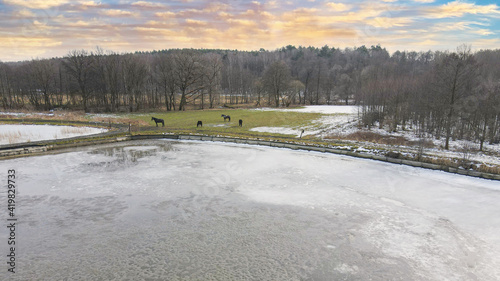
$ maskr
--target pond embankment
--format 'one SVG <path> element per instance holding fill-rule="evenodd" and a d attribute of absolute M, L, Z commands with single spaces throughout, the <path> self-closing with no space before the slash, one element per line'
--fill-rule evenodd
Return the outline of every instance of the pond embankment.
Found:
<path fill-rule="evenodd" d="M 128 134 L 128 126 L 124 125 L 115 125 L 115 130 L 95 135 L 70 138 L 62 140 L 53 140 L 0 146 L 0 159 L 12 158 L 46 153 L 59 150 L 85 146 L 118 142 L 134 140 L 155 139 L 170 139 L 183 140 L 204 141 L 223 142 L 265 146 L 290 149 L 295 150 L 301 150 L 336 154 L 368 159 L 397 164 L 442 171 L 456 174 L 495 180 L 500 180 L 500 174 L 485 173 L 473 170 L 467 170 L 449 166 L 402 159 L 379 155 L 365 153 L 325 146 L 302 143 L 287 142 L 272 140 L 250 139 L 220 136 L 193 135 L 183 134 L 156 134 L 134 135 Z"/>

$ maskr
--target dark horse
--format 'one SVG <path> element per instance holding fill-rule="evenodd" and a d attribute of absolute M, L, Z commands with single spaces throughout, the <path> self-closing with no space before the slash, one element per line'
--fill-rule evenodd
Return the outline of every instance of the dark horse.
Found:
<path fill-rule="evenodd" d="M 158 127 L 158 123 L 161 123 L 164 128 L 164 120 L 162 119 L 157 118 L 153 117 L 152 117 L 151 121 L 155 121 L 157 127 Z"/>
<path fill-rule="evenodd" d="M 242 127 L 243 120 L 241 119 L 239 119 L 239 126 Z"/>
<path fill-rule="evenodd" d="M 229 115 L 225 115 L 223 114 L 220 116 L 224 118 L 224 120 L 225 122 L 227 118 L 229 120 L 229 123 L 231 119 Z"/>
<path fill-rule="evenodd" d="M 201 126 L 202 128 L 202 121 L 198 121 L 197 123 L 197 127 Z"/>

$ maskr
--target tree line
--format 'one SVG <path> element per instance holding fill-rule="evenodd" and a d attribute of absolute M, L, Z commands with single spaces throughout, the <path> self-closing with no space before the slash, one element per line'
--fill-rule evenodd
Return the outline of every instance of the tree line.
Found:
<path fill-rule="evenodd" d="M 4 109 L 27 109 L 46 110 L 57 108 L 78 109 L 88 112 L 133 112 L 143 110 L 176 110 L 213 108 L 221 105 L 250 104 L 257 106 L 287 107 L 291 105 L 342 104 L 360 105 L 363 126 L 389 126 L 393 131 L 415 128 L 423 135 L 445 138 L 448 149 L 450 139 L 475 139 L 481 143 L 498 141 L 500 112 L 500 50 L 485 50 L 474 52 L 466 45 L 458 47 L 456 51 L 415 52 L 397 51 L 391 54 L 379 45 L 341 49 L 325 46 L 321 48 L 288 46 L 273 51 L 261 50 L 255 51 L 178 49 L 122 54 L 104 50 L 98 47 L 94 50 L 72 50 L 63 58 L 42 59 L 20 62 L 0 62 L 0 86 L 1 104 Z"/>

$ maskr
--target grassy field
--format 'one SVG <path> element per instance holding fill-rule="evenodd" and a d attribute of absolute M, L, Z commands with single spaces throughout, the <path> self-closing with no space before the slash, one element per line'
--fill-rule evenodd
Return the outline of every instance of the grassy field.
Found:
<path fill-rule="evenodd" d="M 132 134 L 182 133 L 191 134 L 218 135 L 248 137 L 285 137 L 296 138 L 296 134 L 290 135 L 249 131 L 256 127 L 285 127 L 296 130 L 298 135 L 301 128 L 308 126 L 316 126 L 311 122 L 321 117 L 321 113 L 307 113 L 276 111 L 269 111 L 246 109 L 213 109 L 211 110 L 199 110 L 140 113 L 95 114 L 88 115 L 83 112 L 61 111 L 51 116 L 35 114 L 31 115 L 27 111 L 25 116 L 20 117 L 14 116 L 7 116 L 1 123 L 19 123 L 19 119 L 22 119 L 21 123 L 28 124 L 46 124 L 79 126 L 76 122 L 92 122 L 132 124 Z M 156 127 L 155 122 L 150 120 L 152 116 L 165 120 L 165 127 Z M 224 121 L 222 114 L 231 115 L 231 122 Z M 239 128 L 238 119 L 243 119 L 243 126 Z M 203 127 L 196 127 L 198 121 L 203 121 Z"/>
<path fill-rule="evenodd" d="M 421 159 L 414 151 L 415 143 L 404 139 L 384 136 L 368 132 L 361 132 L 345 137 L 320 138 L 313 135 L 305 136 L 300 140 L 297 136 L 303 127 L 308 131 L 319 129 L 323 124 L 314 121 L 322 117 L 322 113 L 310 113 L 283 111 L 270 111 L 247 109 L 215 109 L 211 110 L 197 110 L 166 112 L 102 114 L 86 114 L 82 112 L 57 112 L 52 115 L 27 114 L 21 117 L 16 116 L 4 118 L 0 122 L 6 124 L 44 124 L 82 126 L 95 126 L 106 127 L 114 124 L 113 129 L 124 135 L 128 133 L 128 125 L 131 124 L 131 135 L 162 134 L 166 133 L 177 134 L 192 134 L 214 136 L 221 136 L 278 141 L 301 143 L 333 147 L 355 151 L 360 147 L 359 141 L 364 151 L 368 150 L 379 155 L 384 155 L 388 152 L 397 151 L 405 160 L 422 160 L 429 163 L 456 167 L 460 166 L 460 160 L 454 156 L 446 156 L 432 155 L 432 151 L 426 151 L 432 156 L 428 159 Z M 264 133 L 249 130 L 258 127 L 282 127 L 291 129 L 297 133 L 292 134 Z M 479 160 L 475 162 L 478 171 L 500 174 L 500 167 L 495 164 L 482 165 Z M 165 127 L 157 127 L 151 119 L 152 116 L 165 120 Z M 222 114 L 231 116 L 231 122 L 224 121 Z M 238 119 L 243 119 L 243 127 L 238 126 Z M 203 127 L 196 127 L 198 121 L 203 121 Z M 98 136 L 95 140 L 105 138 Z M 61 145 L 67 141 L 60 140 Z"/>
<path fill-rule="evenodd" d="M 123 117 L 140 120 L 139 124 L 149 124 L 148 126 L 140 125 L 140 131 L 157 131 L 191 133 L 214 135 L 220 134 L 225 135 L 259 136 L 272 134 L 258 132 L 248 131 L 252 128 L 259 127 L 287 127 L 300 129 L 301 127 L 310 126 L 313 120 L 319 118 L 322 114 L 314 113 L 307 113 L 251 110 L 241 109 L 234 110 L 208 110 L 165 112 L 135 115 L 131 114 Z M 160 127 L 156 128 L 154 121 L 150 121 L 152 116 L 165 120 L 165 127 Z M 231 115 L 231 122 L 224 121 L 222 114 Z M 243 119 L 243 126 L 239 128 L 238 123 L 239 119 Z M 197 121 L 203 121 L 203 127 L 197 127 Z"/>

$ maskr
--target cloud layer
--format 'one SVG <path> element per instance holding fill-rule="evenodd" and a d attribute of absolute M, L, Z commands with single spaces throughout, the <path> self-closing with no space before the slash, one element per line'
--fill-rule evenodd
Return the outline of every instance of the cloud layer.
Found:
<path fill-rule="evenodd" d="M 488 3 L 431 0 L 333 1 L 308 0 L 294 1 L 219 1 L 197 0 L 159 1 L 99 1 L 86 0 L 77 2 L 62 0 L 29 1 L 25 0 L 4 0 L 0 6 L 0 61 L 13 61 L 40 57 L 63 56 L 71 49 L 91 49 L 98 46 L 119 52 L 173 48 L 213 48 L 246 50 L 273 49 L 287 45 L 348 47 L 380 44 L 390 50 L 423 50 L 452 49 L 463 43 L 472 44 L 474 48 L 499 48 L 500 7 L 492 1 Z"/>

